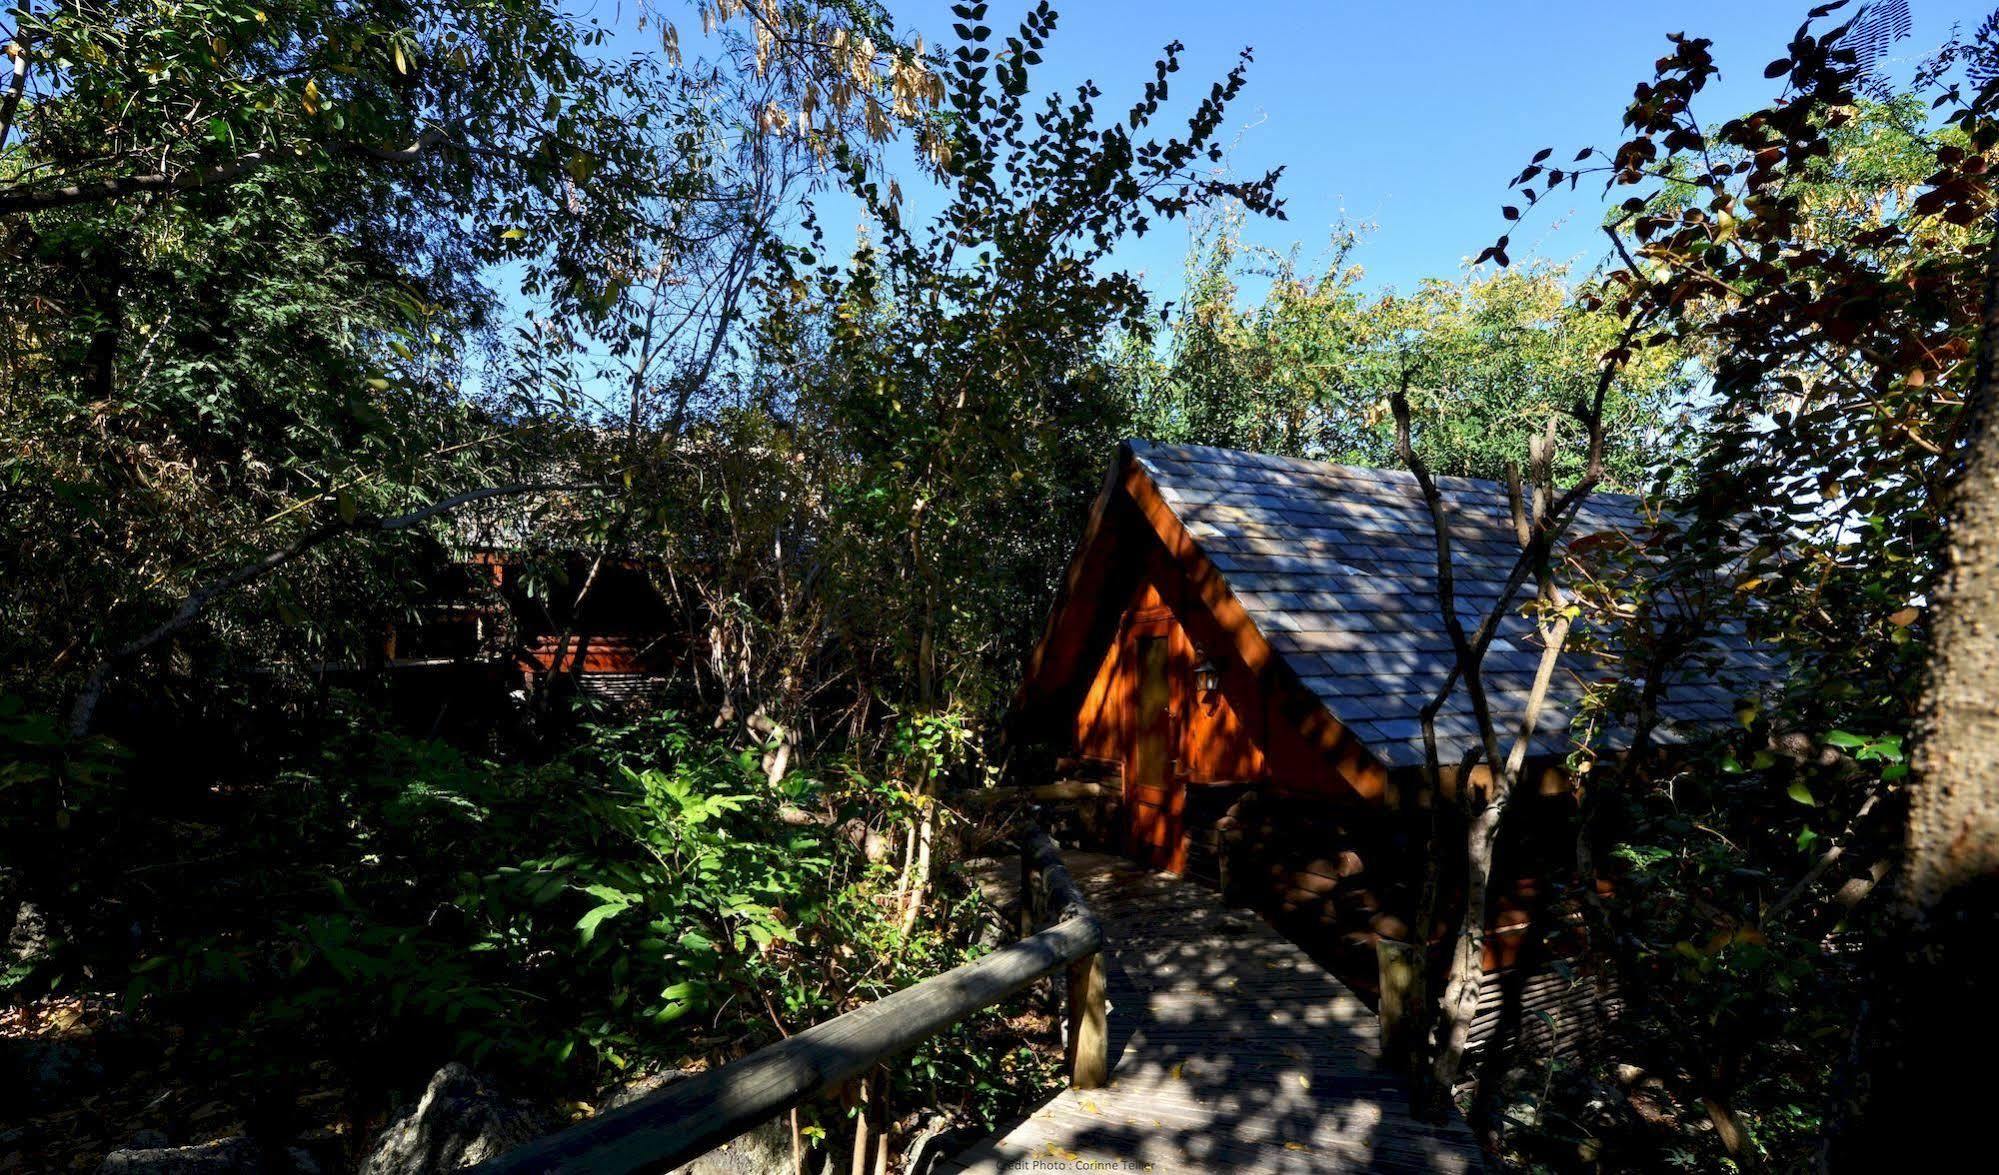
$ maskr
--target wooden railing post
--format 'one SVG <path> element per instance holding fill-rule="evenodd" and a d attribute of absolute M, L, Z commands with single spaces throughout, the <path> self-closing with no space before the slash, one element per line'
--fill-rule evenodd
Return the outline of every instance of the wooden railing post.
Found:
<path fill-rule="evenodd" d="M 865 1102 L 866 1085 L 869 1074 L 865 1073 L 842 1087 L 840 1091 L 840 1103 L 851 1114 L 852 1130 L 849 1169 L 850 1175 L 867 1175 L 869 1140 L 867 1110 Z"/>
<path fill-rule="evenodd" d="M 1425 996 L 1424 953 L 1412 944 L 1382 937 L 1376 940 L 1379 998 L 1378 1007 L 1383 1063 L 1389 1069 L 1414 1075 L 1420 1067 L 1419 1032 Z"/>
<path fill-rule="evenodd" d="M 880 1068 L 869 1071 L 849 1084 L 845 1097 L 854 1110 L 853 1146 L 850 1167 L 851 1175 L 876 1175 L 886 1169 L 889 1140 L 886 1133 L 887 1118 L 883 1104 L 886 1092 Z"/>
<path fill-rule="evenodd" d="M 1103 952 L 1099 950 L 1071 964 L 1068 970 L 1067 1003 L 1068 1026 L 1066 1051 L 1072 1087 L 1081 1090 L 1099 1089 L 1107 1083 L 1109 1070 L 1107 1008 L 1107 975 Z"/>

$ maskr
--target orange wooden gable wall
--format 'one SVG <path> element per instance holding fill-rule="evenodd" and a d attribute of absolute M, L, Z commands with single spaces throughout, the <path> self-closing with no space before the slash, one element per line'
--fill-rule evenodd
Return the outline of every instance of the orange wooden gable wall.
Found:
<path fill-rule="evenodd" d="M 1123 763 L 1131 758 L 1140 675 L 1135 632 L 1162 631 L 1168 641 L 1172 753 L 1180 774 L 1190 783 L 1274 783 L 1293 790 L 1346 794 L 1355 789 L 1334 771 L 1332 763 L 1286 721 L 1257 677 L 1239 664 L 1230 668 L 1224 628 L 1189 591 L 1185 580 L 1161 544 L 1150 544 L 1126 599 L 1101 602 L 1120 618 L 1116 629 L 1102 649 L 1074 717 L 1071 738 L 1079 756 Z M 1203 696 L 1194 689 L 1194 667 L 1205 654 L 1222 667 L 1222 689 Z"/>

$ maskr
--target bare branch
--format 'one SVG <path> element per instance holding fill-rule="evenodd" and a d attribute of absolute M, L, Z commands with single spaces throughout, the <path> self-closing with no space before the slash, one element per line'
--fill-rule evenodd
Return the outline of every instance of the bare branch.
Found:
<path fill-rule="evenodd" d="M 1506 467 L 1509 506 L 1518 544 L 1524 549 L 1531 540 L 1531 529 L 1524 506 L 1525 499 L 1520 471 L 1515 463 L 1509 460 Z"/>
<path fill-rule="evenodd" d="M 1430 513 L 1436 541 L 1440 617 L 1450 636 L 1456 662 L 1439 693 L 1421 710 L 1426 762 L 1435 788 L 1441 789 L 1433 719 L 1460 680 L 1471 699 L 1479 742 L 1490 771 L 1485 796 L 1466 832 L 1466 901 L 1458 933 L 1454 936 L 1430 1072 L 1430 1100 L 1442 1098 L 1455 1082 L 1468 1043 L 1470 1024 L 1478 1002 L 1489 881 L 1494 849 L 1510 799 L 1521 773 L 1573 623 L 1553 574 L 1553 549 L 1603 475 L 1604 403 L 1645 319 L 1636 316 L 1628 320 L 1616 346 L 1606 354 L 1593 395 L 1572 410 L 1587 433 L 1587 468 L 1578 481 L 1559 497 L 1554 493 L 1553 472 L 1558 429 L 1554 419 L 1530 443 L 1529 486 L 1523 486 L 1517 470 L 1508 468 L 1508 487 L 1512 521 L 1521 548 L 1501 595 L 1481 621 L 1475 637 L 1467 635 L 1457 613 L 1451 557 L 1450 513 L 1432 476 L 1414 448 L 1407 393 L 1408 374 L 1390 400 L 1399 454 L 1416 479 Z M 1507 756 L 1500 760 L 1497 733 L 1482 679 L 1482 658 L 1514 596 L 1532 574 L 1541 610 L 1537 625 L 1544 647 Z M 1469 798 L 1469 778 L 1460 779 L 1460 787 Z"/>
<path fill-rule="evenodd" d="M 1477 670 L 1484 648 L 1469 640 L 1456 609 L 1454 572 L 1448 512 L 1435 481 L 1413 445 L 1408 394 L 1409 373 L 1404 373 L 1402 386 L 1389 397 L 1396 426 L 1396 444 L 1401 457 L 1414 476 L 1431 516 L 1435 540 L 1438 607 L 1457 660 L 1456 676 L 1465 684 L 1488 763 L 1498 764 L 1500 757 L 1483 682 Z M 1450 679 L 1425 711 L 1430 718 L 1440 709 L 1452 686 Z"/>

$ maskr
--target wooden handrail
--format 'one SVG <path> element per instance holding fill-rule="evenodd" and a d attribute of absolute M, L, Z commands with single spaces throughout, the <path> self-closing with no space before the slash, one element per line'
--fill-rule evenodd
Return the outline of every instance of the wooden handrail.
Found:
<path fill-rule="evenodd" d="M 1052 840 L 1035 828 L 1023 841 L 1023 910 L 1054 910 L 1054 924 L 973 962 L 925 980 L 717 1068 L 677 1082 L 644 1099 L 530 1143 L 472 1169 L 485 1175 L 556 1171 L 641 1172 L 676 1168 L 804 1103 L 835 1092 L 888 1059 L 1061 969 L 1069 971 L 1070 1019 L 1067 1046 L 1073 1081 L 1080 1089 L 1101 1086 L 1107 1069 L 1101 928 L 1068 873 Z"/>

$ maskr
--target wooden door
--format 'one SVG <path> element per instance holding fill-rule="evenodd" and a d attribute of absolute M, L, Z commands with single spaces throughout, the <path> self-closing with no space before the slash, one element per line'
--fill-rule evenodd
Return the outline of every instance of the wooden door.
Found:
<path fill-rule="evenodd" d="M 1178 867 L 1185 785 L 1175 779 L 1170 630 L 1163 627 L 1134 631 L 1134 710 L 1125 799 L 1128 825 L 1128 850 L 1131 856 L 1154 867 L 1171 870 Z"/>

